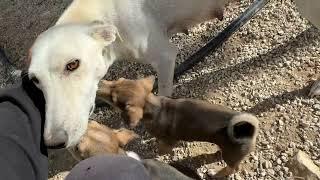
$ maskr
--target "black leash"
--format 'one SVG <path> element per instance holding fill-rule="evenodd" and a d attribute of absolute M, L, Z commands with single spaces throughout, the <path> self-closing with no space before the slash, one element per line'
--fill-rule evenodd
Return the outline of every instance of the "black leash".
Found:
<path fill-rule="evenodd" d="M 205 46 L 200 49 L 177 67 L 175 70 L 174 78 L 176 79 L 201 61 L 205 57 L 210 53 L 216 50 L 226 41 L 237 31 L 245 24 L 266 5 L 269 1 L 270 0 L 255 0 L 252 5 L 250 5 L 246 11 L 237 18 L 230 23 L 226 28 L 215 37 L 210 40 Z"/>

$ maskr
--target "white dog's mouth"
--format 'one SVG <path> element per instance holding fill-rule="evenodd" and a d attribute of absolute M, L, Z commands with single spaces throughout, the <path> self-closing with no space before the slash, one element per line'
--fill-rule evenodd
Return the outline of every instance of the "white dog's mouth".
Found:
<path fill-rule="evenodd" d="M 68 136 L 66 131 L 55 131 L 54 130 L 55 134 L 47 133 L 44 134 L 44 140 L 46 145 L 48 149 L 61 149 L 66 147 L 67 146 Z"/>
<path fill-rule="evenodd" d="M 51 124 L 48 122 L 56 122 L 51 119 L 47 119 L 48 124 L 47 125 L 47 129 L 45 128 L 44 136 L 44 140 L 46 145 L 48 149 L 56 149 L 67 148 L 75 146 L 79 142 L 81 137 L 85 132 L 87 128 L 87 122 L 90 116 L 94 111 L 95 107 L 96 106 L 92 105 L 88 107 L 86 108 L 88 108 L 86 113 L 72 115 L 70 116 L 71 118 L 64 118 L 68 120 L 64 120 L 63 119 L 62 124 Z M 74 120 L 70 122 L 70 119 Z M 56 119 L 58 118 L 54 118 L 52 119 Z"/>
<path fill-rule="evenodd" d="M 62 149 L 66 148 L 66 144 L 65 143 L 61 143 L 56 145 L 50 145 L 46 147 L 49 149 Z"/>

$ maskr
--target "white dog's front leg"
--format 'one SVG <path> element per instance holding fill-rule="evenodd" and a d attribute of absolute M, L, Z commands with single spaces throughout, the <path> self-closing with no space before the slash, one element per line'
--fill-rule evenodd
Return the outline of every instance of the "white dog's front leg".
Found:
<path fill-rule="evenodd" d="M 158 77 L 158 94 L 162 96 L 171 96 L 173 91 L 173 81 L 174 75 L 175 63 L 177 52 L 175 45 L 169 44 L 168 49 L 160 52 L 159 51 L 159 55 L 153 54 L 153 60 L 152 58 L 153 63 L 152 63 L 154 68 L 156 69 Z"/>
<path fill-rule="evenodd" d="M 162 96 L 166 96 L 170 97 L 172 95 L 173 91 L 173 83 L 175 64 L 175 58 L 172 59 L 162 60 L 159 62 L 157 70 L 158 78 L 158 94 Z"/>

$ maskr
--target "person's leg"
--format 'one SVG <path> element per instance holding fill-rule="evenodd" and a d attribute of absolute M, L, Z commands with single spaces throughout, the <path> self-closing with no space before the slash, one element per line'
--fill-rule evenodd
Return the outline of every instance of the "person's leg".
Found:
<path fill-rule="evenodd" d="M 66 180 L 151 180 L 151 179 L 147 171 L 144 167 L 142 163 L 130 157 L 117 155 L 106 155 L 102 156 L 95 156 L 85 160 L 76 165 L 70 172 L 66 178 Z"/>

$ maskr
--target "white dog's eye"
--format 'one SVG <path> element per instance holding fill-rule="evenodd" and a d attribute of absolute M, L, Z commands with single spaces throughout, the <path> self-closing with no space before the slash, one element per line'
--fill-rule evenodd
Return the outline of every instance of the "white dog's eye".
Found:
<path fill-rule="evenodd" d="M 74 59 L 76 60 L 73 60 L 66 65 L 66 70 L 70 72 L 71 72 L 77 69 L 80 65 L 80 60 L 78 59 Z"/>

